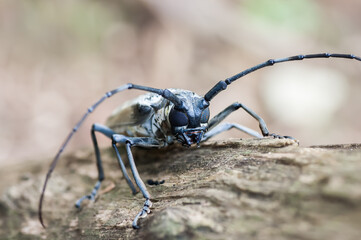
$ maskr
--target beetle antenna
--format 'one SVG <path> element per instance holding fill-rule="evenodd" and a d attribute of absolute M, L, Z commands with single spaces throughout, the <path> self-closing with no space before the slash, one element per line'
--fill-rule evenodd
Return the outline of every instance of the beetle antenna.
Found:
<path fill-rule="evenodd" d="M 174 103 L 175 107 L 180 110 L 184 110 L 185 108 L 183 103 L 180 99 L 167 89 L 164 90 L 160 89 L 152 88 L 144 86 L 136 85 L 129 83 L 117 88 L 104 94 L 101 98 L 90 107 L 88 108 L 86 112 L 68 135 L 58 151 L 51 164 L 48 171 L 45 179 L 40 197 L 38 209 L 38 214 L 39 220 L 42 226 L 46 229 L 46 227 L 43 221 L 42 214 L 42 205 L 46 188 L 51 175 L 56 166 L 60 156 L 71 139 L 88 116 L 91 113 L 106 99 L 114 95 L 119 92 L 129 89 L 135 89 L 147 91 L 156 93 L 167 99 L 173 103 Z"/>
<path fill-rule="evenodd" d="M 204 97 L 206 101 L 210 101 L 212 99 L 220 92 L 226 89 L 228 85 L 240 78 L 248 74 L 263 68 L 266 67 L 271 66 L 278 63 L 293 61 L 298 60 L 318 58 L 337 58 L 354 59 L 360 61 L 361 61 L 361 58 L 352 54 L 340 54 L 332 53 L 334 54 L 326 53 L 318 53 L 320 54 L 299 55 L 283 58 L 275 59 L 271 59 L 265 62 L 252 67 L 245 70 L 235 75 L 224 80 L 220 81 L 211 89 L 206 93 Z"/>
<path fill-rule="evenodd" d="M 170 91 L 167 89 L 159 89 L 148 87 L 132 84 L 132 88 L 147 91 L 159 94 L 160 95 L 166 99 L 170 101 L 174 104 L 176 109 L 181 110 L 185 110 L 185 107 L 183 101 Z"/>

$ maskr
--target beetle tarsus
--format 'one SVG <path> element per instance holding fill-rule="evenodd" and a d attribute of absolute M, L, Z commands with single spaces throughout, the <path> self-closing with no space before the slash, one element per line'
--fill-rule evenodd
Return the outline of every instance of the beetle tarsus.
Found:
<path fill-rule="evenodd" d="M 280 135 L 273 133 L 266 135 L 267 136 L 273 137 L 275 139 L 290 139 L 295 141 L 298 142 L 298 140 L 290 136 L 286 136 Z"/>
<path fill-rule="evenodd" d="M 85 195 L 76 201 L 75 206 L 76 208 L 80 208 L 81 207 L 81 203 L 86 199 L 88 199 L 92 201 L 96 200 L 95 199 L 95 197 L 101 185 L 101 181 L 97 181 L 97 182 L 94 187 L 92 191 L 89 195 Z"/>
<path fill-rule="evenodd" d="M 151 212 L 150 208 L 152 205 L 152 201 L 151 203 L 150 199 L 146 199 L 145 203 L 144 204 L 143 208 L 137 215 L 133 221 L 132 226 L 134 229 L 138 229 L 140 228 L 138 224 L 138 222 L 139 218 L 143 218 L 147 217 L 147 215 Z"/>

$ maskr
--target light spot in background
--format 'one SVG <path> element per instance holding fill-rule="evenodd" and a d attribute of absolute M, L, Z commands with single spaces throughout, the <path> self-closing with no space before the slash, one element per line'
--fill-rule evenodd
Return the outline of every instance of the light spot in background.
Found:
<path fill-rule="evenodd" d="M 243 7 L 248 12 L 254 16 L 257 21 L 261 21 L 265 24 L 270 25 L 276 25 L 289 31 L 310 33 L 314 33 L 319 30 L 321 24 L 320 17 L 322 12 L 317 3 L 313 1 L 307 0 L 294 0 L 290 1 L 286 0 L 275 0 L 271 1 L 267 0 L 246 0 Z"/>
<path fill-rule="evenodd" d="M 349 89 L 348 83 L 344 76 L 335 70 L 329 69 L 316 68 L 304 66 L 302 68 L 288 65 L 287 68 L 275 69 L 265 75 L 265 79 L 262 82 L 261 95 L 266 106 L 272 117 L 287 125 L 303 127 L 316 128 L 331 123 L 335 113 L 342 107 L 346 100 Z"/>

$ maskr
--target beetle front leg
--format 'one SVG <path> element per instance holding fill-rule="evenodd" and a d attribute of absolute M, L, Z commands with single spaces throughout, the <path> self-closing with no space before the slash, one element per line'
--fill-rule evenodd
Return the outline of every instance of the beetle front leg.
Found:
<path fill-rule="evenodd" d="M 254 111 L 247 107 L 243 104 L 236 102 L 226 108 L 210 120 L 209 125 L 209 132 L 205 134 L 205 140 L 221 132 L 229 130 L 231 128 L 236 128 L 251 135 L 256 137 L 260 137 L 260 135 L 256 133 L 252 130 L 236 124 L 225 124 L 217 126 L 220 122 L 224 120 L 228 115 L 237 110 L 241 108 L 244 110 L 259 122 L 259 126 L 262 133 L 262 136 L 267 137 L 265 136 L 270 136 L 274 138 L 287 138 L 295 140 L 293 137 L 287 136 L 283 136 L 272 133 L 270 134 L 266 124 L 264 120 L 257 114 Z"/>
<path fill-rule="evenodd" d="M 131 150 L 131 143 L 127 141 L 126 145 L 126 149 L 128 158 L 132 173 L 137 185 L 142 193 L 144 198 L 146 199 L 143 206 L 142 210 L 138 213 L 134 220 L 132 224 L 133 228 L 137 229 L 139 228 L 138 223 L 138 219 L 141 218 L 145 218 L 150 212 L 150 207 L 152 206 L 152 202 L 150 200 L 150 195 L 146 188 L 145 184 L 144 183 L 140 177 L 134 161 L 134 159 Z"/>
<path fill-rule="evenodd" d="M 138 223 L 139 218 L 145 218 L 150 212 L 150 207 L 152 206 L 151 197 L 144 183 L 140 177 L 131 151 L 132 146 L 155 147 L 159 147 L 160 145 L 158 141 L 152 138 L 132 137 L 127 137 L 123 135 L 114 134 L 112 138 L 114 143 L 120 143 L 125 144 L 127 155 L 129 162 L 132 174 L 137 185 L 143 195 L 145 199 L 142 210 L 137 214 L 132 224 L 133 228 L 137 229 L 139 228 Z M 119 153 L 118 150 L 115 146 L 115 150 L 118 156 Z"/>
<path fill-rule="evenodd" d="M 272 133 L 269 133 L 268 129 L 264 120 L 252 110 L 247 107 L 244 105 L 238 102 L 239 106 L 238 108 L 242 108 L 243 109 L 254 118 L 259 122 L 259 126 L 261 130 L 262 134 L 264 137 L 269 136 L 275 138 L 283 139 L 284 138 L 295 140 L 297 140 L 296 139 L 290 136 L 284 136 Z"/>
<path fill-rule="evenodd" d="M 273 133 L 269 133 L 267 126 L 264 120 L 256 113 L 252 110 L 244 105 L 240 103 L 238 103 L 238 108 L 242 108 L 244 110 L 255 119 L 257 120 L 259 124 L 259 129 L 260 127 L 263 136 L 266 137 L 281 138 L 287 138 L 295 140 L 297 140 L 292 137 L 288 136 L 284 136 Z"/>
<path fill-rule="evenodd" d="M 229 123 L 225 122 L 227 123 L 221 123 L 221 124 L 214 127 L 210 130 L 205 133 L 203 139 L 202 137 L 202 141 L 205 141 L 212 137 L 221 133 L 229 130 L 233 128 L 237 129 L 254 137 L 258 138 L 262 138 L 263 136 L 256 131 L 254 130 L 238 124 L 236 123 Z"/>

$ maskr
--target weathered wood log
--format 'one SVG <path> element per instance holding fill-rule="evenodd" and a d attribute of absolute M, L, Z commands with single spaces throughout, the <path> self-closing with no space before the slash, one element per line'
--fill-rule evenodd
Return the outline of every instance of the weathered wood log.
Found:
<path fill-rule="evenodd" d="M 40 237 L 50 239 L 246 239 L 361 239 L 361 145 L 341 145 L 301 148 L 291 140 L 281 139 L 249 139 L 222 141 L 205 143 L 199 148 L 184 148 L 175 146 L 165 150 L 152 150 L 138 149 L 135 153 L 135 159 L 142 179 L 165 180 L 164 184 L 148 186 L 153 202 L 152 213 L 140 221 L 141 229 L 133 230 L 130 223 L 141 208 L 144 201 L 141 194 L 132 195 L 122 175 L 112 149 L 102 150 L 106 179 L 102 184 L 101 191 L 95 202 L 90 202 L 80 210 L 73 208 L 76 199 L 89 192 L 96 181 L 97 175 L 94 156 L 91 150 L 83 150 L 64 156 L 50 180 L 44 204 L 44 218 L 48 228 L 43 230 L 37 218 L 37 209 L 40 190 L 44 179 L 47 166 L 35 166 L 20 179 L 17 184 L 10 186 L 2 195 L 0 205 L 0 239 L 36 239 Z"/>

